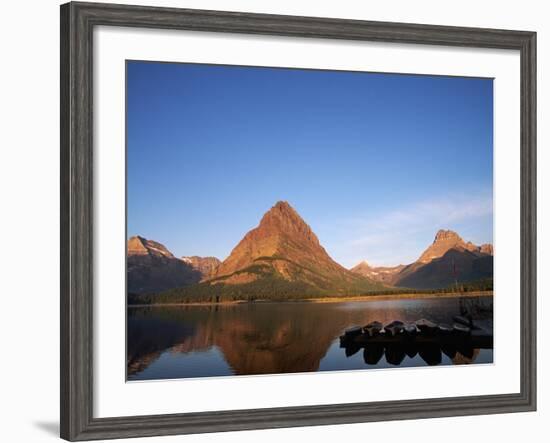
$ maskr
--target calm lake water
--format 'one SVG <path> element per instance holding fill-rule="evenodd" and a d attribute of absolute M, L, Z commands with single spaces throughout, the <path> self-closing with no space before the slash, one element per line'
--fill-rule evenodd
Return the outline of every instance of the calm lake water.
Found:
<path fill-rule="evenodd" d="M 427 348 L 423 349 L 379 348 L 341 348 L 339 337 L 345 329 L 357 325 L 364 325 L 373 320 L 388 323 L 393 320 L 414 321 L 423 318 L 452 324 L 453 315 L 469 313 L 487 329 L 492 331 L 493 297 L 442 299 L 357 301 L 333 303 L 285 302 L 267 303 L 247 303 L 232 305 L 149 307 L 128 307 L 128 342 L 127 346 L 128 380 L 144 380 L 195 377 L 263 374 L 380 368 L 481 363 L 493 362 L 493 349 L 473 349 L 466 346 L 451 349 Z"/>

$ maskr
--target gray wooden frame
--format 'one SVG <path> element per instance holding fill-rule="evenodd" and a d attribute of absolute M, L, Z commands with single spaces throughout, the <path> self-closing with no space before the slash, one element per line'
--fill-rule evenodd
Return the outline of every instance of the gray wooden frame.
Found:
<path fill-rule="evenodd" d="M 70 441 L 83 440 L 319 425 L 466 415 L 532 411 L 536 409 L 536 33 L 531 32 L 318 18 L 87 3 L 69 3 L 61 6 L 61 276 L 61 437 Z M 92 60 L 93 28 L 99 25 L 243 33 L 288 36 L 507 49 L 519 50 L 521 61 L 521 326 L 521 393 L 513 394 L 310 406 L 143 416 L 93 418 L 93 345 L 92 341 L 93 271 L 93 228 Z"/>

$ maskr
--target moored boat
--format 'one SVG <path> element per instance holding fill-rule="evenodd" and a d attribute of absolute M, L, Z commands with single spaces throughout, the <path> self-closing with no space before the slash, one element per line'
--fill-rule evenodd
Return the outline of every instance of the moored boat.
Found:
<path fill-rule="evenodd" d="M 418 329 L 415 323 L 408 323 L 404 325 L 404 332 L 409 336 L 414 336 L 418 333 Z"/>
<path fill-rule="evenodd" d="M 471 330 L 468 326 L 465 326 L 461 324 L 457 323 L 456 322 L 453 326 L 453 332 L 460 335 L 466 335 L 470 334 Z"/>
<path fill-rule="evenodd" d="M 395 320 L 390 323 L 384 327 L 385 332 L 391 336 L 396 336 L 402 332 L 404 328 L 404 324 L 403 322 L 398 320 Z"/>
<path fill-rule="evenodd" d="M 458 315 L 457 315 L 453 317 L 453 321 L 457 323 L 465 326 L 470 327 L 472 326 L 472 321 L 471 317 L 468 318 L 464 316 Z"/>
<path fill-rule="evenodd" d="M 438 328 L 437 326 L 438 325 L 433 322 L 429 320 L 425 319 L 420 319 L 415 322 L 415 323 L 417 327 L 420 331 L 422 333 L 432 334 L 436 332 Z"/>
<path fill-rule="evenodd" d="M 443 323 L 438 325 L 438 330 L 440 334 L 444 335 L 448 335 L 452 333 L 453 331 L 453 327 L 447 324 L 446 324 Z"/>
<path fill-rule="evenodd" d="M 369 323 L 363 328 L 363 329 L 366 334 L 368 334 L 369 337 L 373 337 L 379 334 L 383 327 L 382 323 L 377 321 L 373 321 Z"/>

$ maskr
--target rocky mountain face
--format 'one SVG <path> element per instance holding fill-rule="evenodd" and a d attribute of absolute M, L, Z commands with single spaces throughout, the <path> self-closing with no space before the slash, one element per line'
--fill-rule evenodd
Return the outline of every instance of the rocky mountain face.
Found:
<path fill-rule="evenodd" d="M 181 301 L 202 301 L 221 300 L 287 298 L 319 295 L 333 295 L 356 294 L 384 288 L 382 284 L 347 270 L 332 259 L 321 245 L 317 237 L 295 210 L 286 202 L 280 201 L 264 214 L 258 226 L 247 233 L 232 251 L 228 258 L 217 267 L 212 277 L 194 286 L 167 292 L 164 297 Z"/>
<path fill-rule="evenodd" d="M 201 274 L 201 280 L 206 280 L 212 278 L 216 273 L 219 266 L 221 262 L 218 258 L 214 257 L 185 256 L 180 259 L 190 265 Z"/>
<path fill-rule="evenodd" d="M 401 266 L 390 268 L 373 268 L 360 264 L 353 268 L 353 271 L 393 286 L 420 289 L 428 289 L 445 288 L 457 283 L 469 282 L 493 277 L 493 248 L 491 244 L 475 245 L 471 242 L 464 241 L 456 232 L 449 230 L 438 230 L 433 242 L 420 256 L 418 260 L 406 266 Z M 385 273 L 381 273 L 377 269 L 389 270 Z"/>
<path fill-rule="evenodd" d="M 350 269 L 353 272 L 371 279 L 388 285 L 392 285 L 396 274 L 398 274 L 406 265 L 400 265 L 392 267 L 373 267 L 369 265 L 365 260 L 354 267 Z"/>
<path fill-rule="evenodd" d="M 134 236 L 129 239 L 127 244 L 128 252 L 128 256 L 137 257 L 137 256 L 146 257 L 155 257 L 159 258 L 162 257 L 171 259 L 175 258 L 171 252 L 163 245 L 159 243 L 152 240 L 149 240 L 139 236 Z"/>
<path fill-rule="evenodd" d="M 281 201 L 271 208 L 263 217 L 257 227 L 247 233 L 227 258 L 219 267 L 212 283 L 236 284 L 247 283 L 268 277 L 305 284 L 313 290 L 329 290 L 340 292 L 359 287 L 369 288 L 373 286 L 371 281 L 349 271 L 334 261 L 327 253 L 312 230 L 289 204 Z"/>
<path fill-rule="evenodd" d="M 479 251 L 481 254 L 492 255 L 490 256 L 494 255 L 493 250 L 493 245 L 491 244 L 482 244 L 479 248 Z"/>
<path fill-rule="evenodd" d="M 493 277 L 493 256 L 473 251 L 460 247 L 453 247 L 448 250 L 440 257 L 434 259 L 428 263 L 422 264 L 416 263 L 406 268 L 396 276 L 395 286 L 422 289 L 432 289 L 443 288 L 462 283 L 470 282 L 483 279 L 488 279 Z"/>
<path fill-rule="evenodd" d="M 474 245 L 472 242 L 465 242 L 456 232 L 449 230 L 439 230 L 437 233 L 433 242 L 422 254 L 417 261 L 417 263 L 428 263 L 435 259 L 442 257 L 447 251 L 453 248 L 466 250 L 478 255 L 481 254 L 493 255 L 493 249 L 491 244 L 486 244 L 479 246 Z"/>
<path fill-rule="evenodd" d="M 437 233 L 433 242 L 422 254 L 417 261 L 417 263 L 428 263 L 437 258 L 442 256 L 450 249 L 456 247 L 471 251 L 476 249 L 476 246 L 470 242 L 466 243 L 456 232 L 449 230 L 439 230 Z"/>
<path fill-rule="evenodd" d="M 176 258 L 163 244 L 137 236 L 129 238 L 127 245 L 127 292 L 141 294 L 158 292 L 177 287 L 198 283 L 201 278 L 201 273 L 188 263 Z"/>

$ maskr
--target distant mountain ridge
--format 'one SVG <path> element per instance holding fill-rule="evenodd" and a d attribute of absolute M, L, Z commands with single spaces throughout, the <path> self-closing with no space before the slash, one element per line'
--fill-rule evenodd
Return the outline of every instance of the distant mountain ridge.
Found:
<path fill-rule="evenodd" d="M 128 241 L 128 256 L 147 256 L 156 257 L 175 258 L 171 252 L 162 244 L 152 240 L 149 240 L 140 236 L 133 236 Z"/>
<path fill-rule="evenodd" d="M 444 230 L 442 229 L 437 232 L 433 242 L 422 254 L 417 261 L 417 263 L 428 263 L 434 260 L 434 259 L 442 257 L 447 251 L 453 248 L 466 250 L 471 252 L 484 254 L 483 253 L 492 255 L 492 245 L 488 244 L 477 246 L 470 241 L 466 242 L 455 232 L 451 230 Z"/>
<path fill-rule="evenodd" d="M 394 286 L 423 289 L 429 289 L 442 288 L 478 280 L 493 279 L 493 255 L 481 254 L 459 247 L 452 247 L 440 257 L 434 259 L 430 262 L 425 264 L 414 264 L 409 267 L 404 268 L 397 276 Z"/>
<path fill-rule="evenodd" d="M 189 264 L 196 270 L 201 273 L 201 279 L 204 280 L 212 278 L 216 274 L 217 270 L 221 263 L 219 259 L 215 257 L 183 256 L 181 260 Z"/>
<path fill-rule="evenodd" d="M 471 242 L 466 242 L 454 231 L 441 229 L 437 232 L 433 242 L 420 256 L 416 261 L 406 266 L 388 267 L 370 267 L 363 262 L 351 269 L 353 271 L 393 286 L 417 289 L 434 289 L 448 287 L 455 284 L 493 278 L 493 247 L 490 243 L 477 246 Z"/>
<path fill-rule="evenodd" d="M 189 264 L 184 262 L 177 258 L 162 244 L 145 238 L 140 236 L 134 236 L 129 239 L 127 245 L 127 292 L 140 294 L 158 292 L 177 287 L 198 283 L 202 275 Z"/>
<path fill-rule="evenodd" d="M 394 280 L 394 276 L 402 270 L 406 265 L 399 265 L 391 267 L 373 267 L 369 265 L 366 261 L 363 261 L 350 269 L 351 271 L 364 276 L 370 278 L 375 281 L 378 281 L 385 284 L 392 285 Z"/>

